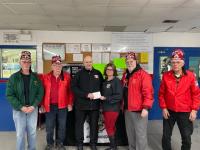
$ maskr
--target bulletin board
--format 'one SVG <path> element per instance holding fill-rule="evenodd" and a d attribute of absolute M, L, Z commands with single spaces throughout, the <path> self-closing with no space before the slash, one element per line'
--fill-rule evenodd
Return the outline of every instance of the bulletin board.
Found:
<path fill-rule="evenodd" d="M 80 64 L 83 62 L 83 58 L 88 55 L 93 57 L 93 67 L 103 73 L 104 68 L 107 63 L 113 62 L 116 66 L 118 72 L 119 78 L 121 78 L 125 68 L 126 68 L 125 59 L 125 55 L 128 53 L 125 50 L 121 51 L 115 51 L 111 50 L 111 44 L 103 43 L 43 43 L 43 71 L 44 73 L 48 73 L 51 69 L 51 57 L 54 55 L 61 55 L 62 61 L 63 59 L 64 64 Z M 142 66 L 146 70 L 148 70 L 148 52 L 137 52 L 136 54 L 138 61 Z"/>

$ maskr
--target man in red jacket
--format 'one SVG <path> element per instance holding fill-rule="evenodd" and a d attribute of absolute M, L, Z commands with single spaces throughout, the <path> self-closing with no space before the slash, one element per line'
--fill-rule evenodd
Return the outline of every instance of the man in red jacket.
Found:
<path fill-rule="evenodd" d="M 45 111 L 46 121 L 46 130 L 47 136 L 46 134 L 47 145 L 45 149 L 46 150 L 51 150 L 53 149 L 54 141 L 53 136 L 55 127 L 56 119 L 57 117 L 58 125 L 58 132 L 56 144 L 57 144 L 58 150 L 65 150 L 65 148 L 63 144 L 65 138 L 66 130 L 65 131 L 66 126 L 67 112 L 72 110 L 72 102 L 73 104 L 72 97 L 71 87 L 70 85 L 71 79 L 69 74 L 62 71 L 62 66 L 61 57 L 59 56 L 53 56 L 52 59 L 52 71 L 42 77 L 43 85 L 45 90 L 45 94 L 43 98 L 42 107 Z"/>
<path fill-rule="evenodd" d="M 171 59 L 172 70 L 164 73 L 162 79 L 159 92 L 159 103 L 162 110 L 163 116 L 163 129 L 162 146 L 163 150 L 171 150 L 171 138 L 172 132 L 175 122 L 177 122 L 178 127 L 180 131 L 182 139 L 182 145 L 181 150 L 191 150 L 191 136 L 193 132 L 193 123 L 196 118 L 199 107 L 200 101 L 200 95 L 199 88 L 197 82 L 193 73 L 184 69 L 184 52 L 180 49 L 175 49 L 172 54 Z"/>
<path fill-rule="evenodd" d="M 125 120 L 127 135 L 128 136 L 129 150 L 146 150 L 148 149 L 147 138 L 147 132 L 148 114 L 148 110 L 151 109 L 153 102 L 153 91 L 152 80 L 149 74 L 141 68 L 137 61 L 135 52 L 129 52 L 126 56 L 126 62 L 127 68 L 126 73 L 122 76 L 123 88 L 124 107 L 125 113 Z"/>

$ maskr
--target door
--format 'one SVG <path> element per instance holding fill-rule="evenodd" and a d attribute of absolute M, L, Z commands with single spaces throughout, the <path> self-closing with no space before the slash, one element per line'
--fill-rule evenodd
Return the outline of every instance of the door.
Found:
<path fill-rule="evenodd" d="M 170 70 L 171 69 L 170 62 L 170 57 L 172 52 L 176 47 L 155 47 L 154 50 L 154 68 L 153 79 L 154 91 L 154 95 L 155 101 L 152 109 L 150 113 L 150 119 L 162 119 L 162 115 L 161 110 L 159 107 L 158 100 L 158 94 L 160 83 L 161 78 L 162 80 L 162 74 L 166 71 Z M 200 82 L 200 48 L 198 48 L 182 47 L 184 48 L 178 47 L 179 48 L 183 49 L 185 56 L 185 68 L 188 69 L 193 70 L 196 75 L 196 77 L 199 84 Z M 200 117 L 200 113 L 198 113 L 198 117 Z"/>

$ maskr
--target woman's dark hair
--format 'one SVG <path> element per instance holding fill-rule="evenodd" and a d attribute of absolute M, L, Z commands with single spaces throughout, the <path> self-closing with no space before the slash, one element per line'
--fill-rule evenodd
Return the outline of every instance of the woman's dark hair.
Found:
<path fill-rule="evenodd" d="M 104 75 L 107 80 L 107 76 L 106 71 L 108 67 L 112 67 L 114 74 L 113 72 L 113 76 L 117 76 L 118 75 L 117 72 L 116 67 L 113 63 L 109 63 L 105 66 L 104 71 Z"/>

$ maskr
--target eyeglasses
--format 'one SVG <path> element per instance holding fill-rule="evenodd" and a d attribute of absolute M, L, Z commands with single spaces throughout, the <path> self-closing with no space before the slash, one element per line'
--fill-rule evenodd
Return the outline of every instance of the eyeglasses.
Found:
<path fill-rule="evenodd" d="M 108 68 L 105 70 L 109 71 L 113 71 L 113 69 L 108 69 Z"/>
<path fill-rule="evenodd" d="M 60 67 L 58 68 L 62 67 L 62 64 L 55 64 L 57 63 L 51 65 L 54 67 Z"/>
<path fill-rule="evenodd" d="M 127 59 L 126 64 L 132 64 L 136 61 L 134 60 L 128 60 Z"/>
<path fill-rule="evenodd" d="M 172 66 L 173 65 L 177 64 L 181 64 L 183 62 L 179 61 L 171 61 Z"/>

